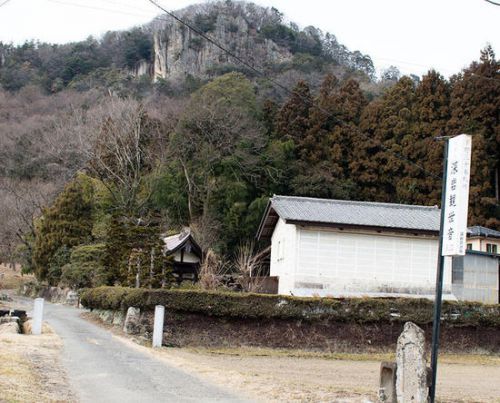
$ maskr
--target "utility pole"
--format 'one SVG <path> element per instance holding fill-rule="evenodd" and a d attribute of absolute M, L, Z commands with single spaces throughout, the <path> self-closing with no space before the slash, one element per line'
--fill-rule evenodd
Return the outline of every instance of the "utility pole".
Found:
<path fill-rule="evenodd" d="M 429 399 L 431 403 L 435 403 L 440 328 L 442 301 L 445 257 L 462 256 L 466 254 L 466 240 L 470 171 L 471 149 L 471 136 L 463 134 L 452 138 L 446 137 L 439 137 L 445 140 L 441 206 L 440 227 L 434 308 L 431 359 L 432 379 L 429 392 Z"/>
<path fill-rule="evenodd" d="M 434 403 L 435 399 L 437 372 L 437 368 L 440 328 L 440 322 L 442 303 L 442 295 L 444 268 L 444 256 L 442 255 L 443 235 L 443 230 L 445 215 L 446 193 L 449 138 L 450 137 L 445 137 L 443 170 L 441 203 L 440 226 L 438 253 L 438 261 L 436 277 L 436 281 L 434 305 L 431 359 L 431 369 L 432 377 L 429 394 L 429 399 L 431 403 Z"/>

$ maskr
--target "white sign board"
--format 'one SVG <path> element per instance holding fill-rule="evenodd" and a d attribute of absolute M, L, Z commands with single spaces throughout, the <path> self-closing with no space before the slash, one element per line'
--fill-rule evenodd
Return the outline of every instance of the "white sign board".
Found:
<path fill-rule="evenodd" d="M 471 135 L 462 134 L 449 140 L 447 172 L 447 176 L 445 198 L 444 215 L 442 256 L 454 256 L 465 255 L 466 247 L 467 222 L 469 191 L 470 165 L 471 163 Z"/>

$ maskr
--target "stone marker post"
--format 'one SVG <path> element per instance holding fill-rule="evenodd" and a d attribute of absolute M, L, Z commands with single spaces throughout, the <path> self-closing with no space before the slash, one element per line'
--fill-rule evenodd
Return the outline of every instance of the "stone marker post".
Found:
<path fill-rule="evenodd" d="M 155 308 L 154 325 L 153 333 L 152 348 L 162 347 L 163 331 L 164 321 L 165 307 L 158 304 Z"/>
<path fill-rule="evenodd" d="M 34 302 L 33 320 L 32 327 L 32 332 L 30 332 L 34 335 L 40 335 L 42 332 L 43 309 L 44 303 L 44 299 L 42 298 L 36 298 Z"/>
<path fill-rule="evenodd" d="M 404 329 L 397 341 L 396 360 L 397 368 L 396 385 L 397 403 L 404 403 L 411 402 L 414 403 L 427 403 L 428 396 L 427 371 L 425 353 L 425 338 L 423 330 L 410 321 L 404 324 Z"/>
<path fill-rule="evenodd" d="M 141 317 L 140 308 L 129 307 L 126 314 L 123 329 L 124 332 L 128 334 L 134 334 L 140 332 L 141 324 Z"/>

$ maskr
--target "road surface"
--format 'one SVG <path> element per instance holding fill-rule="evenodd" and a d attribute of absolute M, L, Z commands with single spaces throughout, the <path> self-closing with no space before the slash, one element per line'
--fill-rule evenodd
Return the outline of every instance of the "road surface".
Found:
<path fill-rule="evenodd" d="M 235 402 L 244 400 L 201 379 L 176 368 L 124 343 L 107 331 L 79 317 L 81 311 L 70 307 L 45 302 L 44 319 L 62 339 L 64 344 L 62 362 L 67 372 L 71 385 L 81 402 L 118 402 L 122 403 L 131 402 Z M 32 305 L 31 300 L 22 298 L 23 305 Z"/>

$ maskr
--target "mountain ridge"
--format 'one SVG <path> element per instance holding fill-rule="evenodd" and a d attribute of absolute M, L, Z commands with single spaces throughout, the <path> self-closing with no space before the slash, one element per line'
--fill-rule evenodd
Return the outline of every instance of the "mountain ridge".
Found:
<path fill-rule="evenodd" d="M 241 65 L 224 52 L 178 22 L 160 15 L 147 24 L 124 31 L 107 32 L 98 40 L 91 37 L 84 41 L 58 45 L 30 41 L 18 46 L 0 42 L 0 84 L 5 90 L 16 91 L 26 85 L 39 85 L 49 92 L 57 92 L 66 87 L 86 90 L 85 80 L 99 78 L 105 85 L 120 80 L 149 77 L 153 83 L 211 79 L 230 71 L 240 71 L 249 76 L 255 73 Z M 312 26 L 301 29 L 294 23 L 285 21 L 283 14 L 276 9 L 263 7 L 244 1 L 219 1 L 211 3 L 196 4 L 177 11 L 176 14 L 266 74 L 278 77 L 283 74 L 296 71 L 305 74 L 334 72 L 338 75 L 349 74 L 358 74 L 361 79 L 369 81 L 374 78 L 374 68 L 370 57 L 358 51 L 351 52 L 332 35 Z"/>

